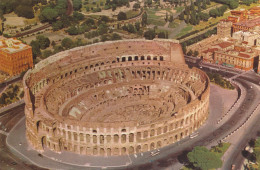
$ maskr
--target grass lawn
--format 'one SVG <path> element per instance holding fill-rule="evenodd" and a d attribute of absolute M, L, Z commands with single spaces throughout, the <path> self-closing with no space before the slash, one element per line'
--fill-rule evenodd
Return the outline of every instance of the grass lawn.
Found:
<path fill-rule="evenodd" d="M 126 12 L 127 18 L 127 19 L 132 18 L 137 16 L 140 12 L 139 10 L 135 11 L 137 10 L 130 10 Z"/>
<path fill-rule="evenodd" d="M 179 37 L 180 37 L 186 34 L 192 30 L 193 28 L 193 26 L 192 25 L 188 25 L 184 28 L 183 28 L 179 34 L 177 34 L 176 38 Z"/>
<path fill-rule="evenodd" d="M 148 17 L 148 21 L 147 19 L 148 24 L 156 25 L 158 26 L 162 26 L 166 24 L 164 23 L 166 23 L 164 19 L 165 15 L 160 16 L 156 15 L 156 11 L 157 12 L 161 11 L 158 9 L 146 9 Z"/>
<path fill-rule="evenodd" d="M 222 157 L 227 150 L 231 144 L 229 143 L 221 143 L 224 145 L 220 146 L 219 145 L 214 147 L 211 149 L 209 150 L 212 152 L 216 154 L 216 157 L 217 155 L 220 159 Z"/>

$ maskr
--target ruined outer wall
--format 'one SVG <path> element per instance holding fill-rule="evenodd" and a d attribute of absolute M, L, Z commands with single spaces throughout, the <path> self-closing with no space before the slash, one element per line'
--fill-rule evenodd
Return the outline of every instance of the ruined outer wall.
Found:
<path fill-rule="evenodd" d="M 156 40 L 152 41 L 144 40 L 132 40 L 128 41 L 123 41 L 100 43 L 93 45 L 77 48 L 60 53 L 45 60 L 36 65 L 34 69 L 27 72 L 23 81 L 25 92 L 25 96 L 26 132 L 27 138 L 34 148 L 38 150 L 42 150 L 47 147 L 54 151 L 58 152 L 64 150 L 90 155 L 120 155 L 137 153 L 151 150 L 162 147 L 180 140 L 194 131 L 206 121 L 208 115 L 209 95 L 209 82 L 207 77 L 204 72 L 196 68 L 190 69 L 186 66 L 180 45 L 173 41 L 165 40 Z M 93 81 L 86 89 L 82 88 L 86 84 L 80 84 L 81 81 L 77 82 L 82 77 L 94 75 L 98 72 L 114 69 L 119 69 L 123 71 L 131 69 L 130 73 L 135 72 L 134 80 L 128 79 L 124 82 L 131 80 L 129 84 L 136 82 L 153 85 L 153 81 L 155 83 L 175 84 L 179 87 L 188 89 L 197 96 L 185 106 L 178 109 L 178 113 L 172 113 L 171 117 L 164 118 L 159 121 L 145 124 L 139 124 L 135 122 L 103 123 L 88 122 L 87 124 L 49 112 L 48 110 L 51 105 L 46 103 L 52 98 L 47 95 L 54 93 L 56 98 L 53 101 L 53 108 L 60 108 L 68 100 L 94 88 L 97 90 L 100 88 L 107 87 L 106 80 L 102 82 L 94 77 Z M 71 91 L 68 95 L 64 83 L 74 80 L 75 84 L 69 84 L 77 91 Z M 144 89 L 140 94 L 135 94 L 131 97 L 141 96 L 140 99 L 144 99 L 152 93 L 146 93 Z M 115 87 L 123 85 L 119 80 L 114 80 Z M 144 67 L 150 70 L 140 75 Z M 121 78 L 130 78 L 131 76 L 124 74 Z M 61 93 L 56 93 L 61 89 Z M 62 96 L 63 92 L 67 95 Z M 154 73 L 152 77 L 150 73 Z"/>

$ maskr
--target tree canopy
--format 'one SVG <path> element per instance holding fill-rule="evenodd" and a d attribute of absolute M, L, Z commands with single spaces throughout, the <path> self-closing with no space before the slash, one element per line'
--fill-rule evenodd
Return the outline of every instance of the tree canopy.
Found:
<path fill-rule="evenodd" d="M 199 168 L 203 170 L 214 169 L 220 168 L 222 166 L 222 162 L 220 158 L 215 155 L 214 153 L 210 152 L 207 148 L 200 146 L 196 146 L 192 151 L 187 154 L 189 160 L 193 165 L 195 167 Z"/>
<path fill-rule="evenodd" d="M 126 13 L 122 12 L 119 12 L 118 16 L 117 17 L 118 21 L 122 20 L 126 20 L 127 18 L 127 17 Z"/>

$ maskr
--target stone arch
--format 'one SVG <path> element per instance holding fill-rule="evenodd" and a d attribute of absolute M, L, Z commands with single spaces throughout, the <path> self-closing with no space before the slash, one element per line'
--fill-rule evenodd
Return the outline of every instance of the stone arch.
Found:
<path fill-rule="evenodd" d="M 160 56 L 160 61 L 163 61 L 164 60 L 163 56 Z"/>
<path fill-rule="evenodd" d="M 135 147 L 131 146 L 129 148 L 129 154 L 134 154 L 134 148 Z"/>
<path fill-rule="evenodd" d="M 181 122 L 180 126 L 182 127 L 184 123 L 184 119 L 182 119 Z"/>
<path fill-rule="evenodd" d="M 157 148 L 161 148 L 162 146 L 162 142 L 161 141 L 157 141 Z"/>
<path fill-rule="evenodd" d="M 164 145 L 168 145 L 169 143 L 168 139 L 164 139 L 163 144 Z"/>
<path fill-rule="evenodd" d="M 153 128 L 150 133 L 150 137 L 154 136 L 155 134 L 155 130 Z"/>
<path fill-rule="evenodd" d="M 136 153 L 140 153 L 141 151 L 141 145 L 138 145 L 136 148 Z"/>
<path fill-rule="evenodd" d="M 111 156 L 111 148 L 107 148 L 107 156 Z"/>
<path fill-rule="evenodd" d="M 115 155 L 119 155 L 119 149 L 118 148 L 114 148 L 113 151 L 114 156 Z"/>
<path fill-rule="evenodd" d="M 150 150 L 154 150 L 155 148 L 155 144 L 152 142 L 150 145 Z"/>
<path fill-rule="evenodd" d="M 42 123 L 39 119 L 39 122 L 38 120 L 36 124 L 37 130 L 38 133 L 40 128 L 41 130 L 42 128 Z"/>
<path fill-rule="evenodd" d="M 104 156 L 105 155 L 105 151 L 104 148 L 100 148 L 100 155 Z"/>
<path fill-rule="evenodd" d="M 148 136 L 148 131 L 144 131 L 143 136 L 143 138 L 147 138 Z"/>
<path fill-rule="evenodd" d="M 137 142 L 140 142 L 141 140 L 141 132 L 137 132 Z"/>
<path fill-rule="evenodd" d="M 148 150 L 148 144 L 145 144 L 143 147 L 143 152 L 149 151 Z"/>
<path fill-rule="evenodd" d="M 114 135 L 114 143 L 118 143 L 119 141 L 119 137 L 116 133 L 116 135 Z"/>
<path fill-rule="evenodd" d="M 44 148 L 47 147 L 47 141 L 46 136 L 43 136 L 41 139 L 42 149 L 46 149 Z"/>
<path fill-rule="evenodd" d="M 121 149 L 121 155 L 124 154 L 126 154 L 126 148 L 124 147 L 122 148 Z"/>
<path fill-rule="evenodd" d="M 188 128 L 185 132 L 185 136 L 189 135 L 188 134 Z"/>
<path fill-rule="evenodd" d="M 135 134 L 131 133 L 129 135 L 129 142 L 134 142 L 134 135 Z"/>
<path fill-rule="evenodd" d="M 189 117 L 187 117 L 185 121 L 186 126 L 189 122 Z"/>
<path fill-rule="evenodd" d="M 160 126 L 157 130 L 157 135 L 160 135 L 161 133 L 161 128 Z"/>
<path fill-rule="evenodd" d="M 100 144 L 104 144 L 104 135 L 100 135 Z"/>
<path fill-rule="evenodd" d="M 124 134 L 122 135 L 121 136 L 121 143 L 126 143 L 126 135 Z"/>
<path fill-rule="evenodd" d="M 93 155 L 98 155 L 98 151 L 97 147 L 94 147 L 93 150 Z"/>
<path fill-rule="evenodd" d="M 163 133 L 167 133 L 168 132 L 168 128 L 169 127 L 165 126 L 163 132 Z"/>
<path fill-rule="evenodd" d="M 174 137 L 175 142 L 178 141 L 178 135 L 175 135 L 175 139 Z"/>

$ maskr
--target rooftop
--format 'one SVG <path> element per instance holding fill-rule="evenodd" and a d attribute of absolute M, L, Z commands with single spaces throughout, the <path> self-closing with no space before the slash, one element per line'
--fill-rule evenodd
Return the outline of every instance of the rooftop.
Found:
<path fill-rule="evenodd" d="M 0 50 L 5 52 L 8 53 L 15 53 L 22 50 L 26 49 L 31 48 L 30 46 L 23 43 L 19 40 L 18 40 L 15 38 L 8 38 L 0 37 Z"/>
<path fill-rule="evenodd" d="M 221 48 L 225 48 L 230 46 L 234 44 L 233 43 L 227 42 L 222 42 L 216 45 L 219 46 Z"/>
<path fill-rule="evenodd" d="M 236 23 L 233 24 L 237 26 L 254 27 L 260 25 L 260 17 L 250 20 L 246 20 Z"/>

